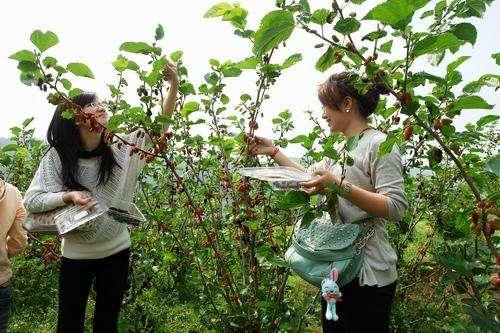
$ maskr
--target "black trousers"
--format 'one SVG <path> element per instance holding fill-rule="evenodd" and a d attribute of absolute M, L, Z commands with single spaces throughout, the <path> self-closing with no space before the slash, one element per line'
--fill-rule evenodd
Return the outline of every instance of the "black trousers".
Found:
<path fill-rule="evenodd" d="M 322 324 L 323 332 L 328 333 L 340 333 L 345 332 L 352 333 L 365 332 L 382 333 L 389 332 L 389 322 L 392 303 L 396 289 L 396 282 L 383 287 L 371 286 L 360 286 L 358 277 L 350 283 L 340 288 L 342 295 L 342 301 L 336 303 L 336 310 L 339 317 L 339 321 L 330 321 L 325 319 L 326 305 L 326 301 L 322 298 Z"/>
<path fill-rule="evenodd" d="M 95 280 L 96 301 L 93 322 L 93 332 L 103 332 L 110 333 L 117 332 L 117 325 L 121 304 L 128 285 L 128 278 L 130 250 L 126 249 L 111 256 L 100 259 L 94 259 L 76 260 L 62 257 L 59 278 L 59 299 L 57 332 L 64 333 L 78 333 L 84 331 L 85 312 L 90 289 Z"/>

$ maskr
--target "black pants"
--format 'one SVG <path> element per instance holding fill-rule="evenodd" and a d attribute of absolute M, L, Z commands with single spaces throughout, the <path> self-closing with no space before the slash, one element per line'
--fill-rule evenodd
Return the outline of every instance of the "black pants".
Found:
<path fill-rule="evenodd" d="M 76 333 L 83 332 L 84 328 L 85 312 L 90 289 L 95 279 L 96 301 L 93 322 L 93 331 L 110 333 L 117 332 L 117 325 L 121 304 L 128 285 L 129 256 L 131 251 L 127 249 L 110 256 L 100 259 L 75 260 L 62 257 L 60 268 L 59 283 L 59 304 L 57 332 L 64 333 Z"/>
<path fill-rule="evenodd" d="M 340 288 L 342 295 L 342 301 L 336 303 L 336 310 L 339 317 L 339 321 L 329 321 L 325 319 L 326 305 L 326 301 L 322 299 L 322 324 L 323 332 L 328 333 L 339 333 L 346 332 L 350 333 L 367 332 L 382 333 L 389 332 L 389 322 L 392 302 L 395 294 L 396 286 L 396 282 L 383 287 L 371 286 L 360 286 L 357 278 L 350 283 Z"/>

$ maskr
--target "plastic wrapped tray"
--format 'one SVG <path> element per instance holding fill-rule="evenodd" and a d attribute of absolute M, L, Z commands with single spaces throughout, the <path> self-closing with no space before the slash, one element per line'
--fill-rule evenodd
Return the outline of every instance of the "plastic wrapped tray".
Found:
<path fill-rule="evenodd" d="M 113 207 L 108 208 L 105 204 L 97 202 L 94 206 L 90 207 L 70 205 L 59 208 L 51 211 L 40 213 L 29 213 L 22 225 L 28 231 L 34 233 L 38 233 L 58 235 L 64 235 L 74 230 L 92 220 L 106 213 L 116 221 L 136 226 L 142 222 L 146 221 L 145 217 L 140 211 L 135 204 L 130 203 L 125 206 L 126 210 Z"/>
<path fill-rule="evenodd" d="M 103 203 L 95 202 L 97 203 L 89 207 L 87 206 L 78 206 L 72 205 L 63 210 L 58 214 L 54 216 L 54 220 L 59 233 L 62 235 L 67 233 L 98 217 L 107 212 L 107 208 Z"/>
<path fill-rule="evenodd" d="M 146 220 L 144 216 L 134 203 L 130 203 L 130 204 L 127 210 L 125 210 L 113 207 L 110 207 L 107 212 L 112 218 L 119 222 L 128 224 L 136 226 L 140 224 L 141 222 L 145 222 Z"/>
<path fill-rule="evenodd" d="M 311 180 L 314 176 L 310 174 L 291 167 L 286 167 L 281 166 L 277 167 L 254 167 L 242 168 L 238 170 L 238 173 L 244 176 L 257 179 L 268 182 L 272 187 L 279 189 L 296 189 L 300 187 L 300 183 Z"/>

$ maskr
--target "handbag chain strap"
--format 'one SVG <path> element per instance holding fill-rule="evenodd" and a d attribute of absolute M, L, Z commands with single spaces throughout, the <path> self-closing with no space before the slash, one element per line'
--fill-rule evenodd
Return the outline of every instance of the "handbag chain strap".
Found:
<path fill-rule="evenodd" d="M 361 250 L 361 249 L 365 247 L 369 239 L 374 235 L 375 231 L 375 227 L 373 226 L 374 225 L 370 226 L 367 232 L 361 237 L 355 241 L 355 247 L 358 255 Z"/>

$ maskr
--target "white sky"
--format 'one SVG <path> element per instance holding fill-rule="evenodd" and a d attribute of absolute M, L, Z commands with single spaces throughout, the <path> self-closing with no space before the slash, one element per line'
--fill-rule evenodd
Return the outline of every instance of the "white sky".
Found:
<path fill-rule="evenodd" d="M 0 44 L 0 88 L 2 99 L 0 122 L 0 137 L 9 137 L 9 127 L 17 126 L 26 118 L 34 116 L 37 137 L 44 136 L 54 108 L 46 102 L 45 95 L 35 88 L 20 83 L 16 62 L 7 58 L 17 50 L 34 48 L 28 38 L 33 30 L 52 31 L 58 35 L 60 42 L 46 53 L 56 56 L 62 64 L 75 61 L 86 63 L 92 70 L 97 79 L 74 79 L 73 83 L 83 89 L 97 92 L 102 97 L 110 96 L 106 84 L 115 82 L 116 78 L 111 62 L 117 57 L 120 44 L 125 41 L 152 41 L 157 24 L 161 23 L 165 30 L 165 37 L 160 44 L 168 54 L 176 50 L 184 50 L 184 60 L 195 88 L 202 82 L 204 74 L 209 71 L 208 58 L 238 61 L 251 55 L 251 48 L 248 42 L 234 35 L 232 25 L 219 19 L 204 19 L 203 14 L 218 0 L 149 1 L 102 1 L 90 0 L 75 2 L 58 0 L 42 1 L 4 1 L 0 15 L 0 29 L 2 33 Z M 265 118 L 260 123 L 259 134 L 272 137 L 271 118 L 285 109 L 292 110 L 296 123 L 296 130 L 293 134 L 307 133 L 312 126 L 304 120 L 303 110 L 312 110 L 320 117 L 321 111 L 316 95 L 316 88 L 336 67 L 325 73 L 318 73 L 313 66 L 324 50 L 313 49 L 313 45 L 319 42 L 311 35 L 297 29 L 285 49 L 280 49 L 276 59 L 284 59 L 293 53 L 302 52 L 303 61 L 285 71 L 271 91 L 271 97 L 263 107 Z M 500 2 L 496 1 L 487 11 L 483 20 L 473 19 L 478 31 L 478 38 L 475 47 L 466 46 L 459 54 L 473 56 L 461 66 L 464 82 L 475 80 L 485 73 L 500 73 L 500 67 L 496 65 L 490 55 L 500 51 L 498 38 L 493 31 L 499 31 Z M 249 10 L 248 27 L 255 30 L 264 14 L 275 9 L 273 0 L 240 0 L 241 5 Z M 255 95 L 253 72 L 248 72 L 238 78 L 230 79 L 228 93 L 232 100 L 239 101 L 239 95 L 244 92 Z M 483 110 L 465 110 L 462 117 L 461 124 L 473 121 L 486 114 Z M 491 104 L 500 104 L 500 95 L 490 88 L 484 88 L 481 94 Z M 413 71 L 424 70 L 435 73 L 443 73 L 445 66 L 436 69 L 427 64 L 425 59 L 421 59 Z M 329 8 L 331 0 L 309 0 L 312 10 L 319 8 Z M 363 17 L 369 7 L 380 1 L 367 0 L 364 6 L 355 6 L 359 18 Z M 134 97 L 136 86 L 132 85 L 129 93 Z M 355 34 L 361 36 L 373 29 L 368 29 Z M 448 56 L 442 64 L 450 62 L 453 58 Z M 498 106 L 489 112 L 498 114 Z M 134 55 L 124 54 L 133 59 Z"/>

